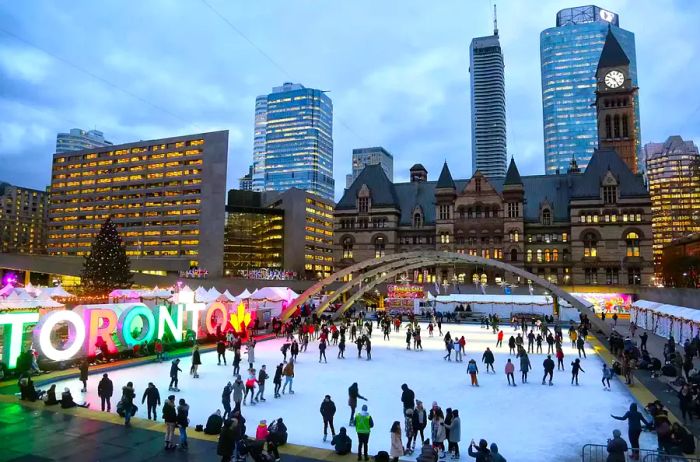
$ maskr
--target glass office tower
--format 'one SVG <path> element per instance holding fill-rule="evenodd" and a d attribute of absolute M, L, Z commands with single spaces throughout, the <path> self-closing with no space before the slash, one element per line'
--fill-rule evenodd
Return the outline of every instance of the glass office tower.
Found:
<path fill-rule="evenodd" d="M 332 119 L 333 115 L 332 101 L 323 91 L 307 88 L 300 84 L 286 83 L 279 87 L 275 87 L 270 95 L 256 98 L 256 131 L 255 135 L 253 185 L 253 190 L 282 191 L 294 187 L 314 193 L 331 200 L 334 196 Z"/>
<path fill-rule="evenodd" d="M 634 86 L 638 85 L 634 34 L 619 27 L 619 18 L 617 14 L 592 5 L 561 10 L 557 14 L 555 27 L 544 30 L 540 36 L 541 70 L 543 113 L 545 166 L 545 174 L 554 174 L 558 171 L 565 172 L 574 157 L 581 169 L 585 169 L 598 142 L 597 119 L 596 110 L 594 106 L 596 85 L 595 74 L 608 29 L 612 30 L 630 60 L 630 73 Z M 639 117 L 639 98 L 635 95 L 637 139 L 641 140 Z M 636 149 L 641 160 L 641 144 Z M 638 170 L 644 169 L 641 161 Z"/>

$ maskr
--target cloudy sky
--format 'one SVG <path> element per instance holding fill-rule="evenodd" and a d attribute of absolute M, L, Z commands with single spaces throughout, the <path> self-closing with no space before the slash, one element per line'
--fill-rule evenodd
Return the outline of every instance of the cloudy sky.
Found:
<path fill-rule="evenodd" d="M 330 91 L 334 106 L 334 124 L 336 196 L 342 193 L 353 147 L 381 145 L 394 154 L 396 180 L 406 180 L 409 166 L 421 161 L 435 178 L 445 158 L 456 177 L 469 176 L 471 166 L 468 55 L 470 38 L 492 33 L 490 0 L 356 0 L 235 2 L 220 0 L 73 0 L 60 2 L 48 0 L 0 1 L 0 180 L 37 188 L 48 185 L 56 133 L 73 127 L 97 128 L 115 143 L 223 129 L 230 130 L 228 184 L 233 188 L 252 160 L 254 98 L 287 80 Z M 663 140 L 674 133 L 700 142 L 700 94 L 696 84 L 700 70 L 700 2 L 689 0 L 608 0 L 597 5 L 619 13 L 621 26 L 636 33 L 643 143 Z M 508 148 L 525 174 L 543 173 L 541 93 L 539 62 L 539 32 L 554 25 L 557 10 L 579 4 L 552 0 L 499 0 L 499 26 L 506 66 Z"/>

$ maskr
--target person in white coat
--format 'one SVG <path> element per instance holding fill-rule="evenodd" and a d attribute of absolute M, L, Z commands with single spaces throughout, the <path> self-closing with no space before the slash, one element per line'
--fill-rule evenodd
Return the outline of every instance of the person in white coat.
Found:
<path fill-rule="evenodd" d="M 404 448 L 402 442 L 402 432 L 399 421 L 394 421 L 390 430 L 391 438 L 390 456 L 393 462 L 398 462 L 399 458 L 404 455 Z"/>

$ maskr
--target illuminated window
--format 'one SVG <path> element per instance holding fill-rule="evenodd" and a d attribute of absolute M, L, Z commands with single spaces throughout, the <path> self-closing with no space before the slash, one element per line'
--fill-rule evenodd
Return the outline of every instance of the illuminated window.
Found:
<path fill-rule="evenodd" d="M 343 240 L 342 244 L 343 248 L 343 259 L 352 259 L 353 257 L 353 243 L 352 238 L 346 236 Z"/>
<path fill-rule="evenodd" d="M 636 232 L 631 232 L 626 235 L 626 250 L 627 248 L 626 255 L 629 257 L 640 257 L 640 247 L 639 236 Z"/>
<path fill-rule="evenodd" d="M 559 260 L 559 253 L 558 249 L 553 249 L 552 252 L 552 261 L 556 262 L 557 261 Z"/>
<path fill-rule="evenodd" d="M 384 257 L 385 253 L 385 238 L 381 236 L 375 239 L 375 245 L 374 243 L 375 253 L 375 258 L 380 258 Z"/>
<path fill-rule="evenodd" d="M 597 240 L 596 236 L 592 233 L 586 233 L 584 236 L 584 257 L 597 257 Z"/>
<path fill-rule="evenodd" d="M 532 262 L 533 257 L 533 253 L 532 249 L 528 249 L 527 252 L 526 261 L 528 262 Z"/>

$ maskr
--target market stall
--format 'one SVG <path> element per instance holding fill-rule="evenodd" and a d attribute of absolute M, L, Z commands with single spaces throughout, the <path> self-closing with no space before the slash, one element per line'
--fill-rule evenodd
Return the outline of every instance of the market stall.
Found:
<path fill-rule="evenodd" d="M 541 295 L 507 295 L 485 294 L 452 294 L 448 295 L 439 295 L 435 297 L 434 306 L 437 312 L 453 312 L 460 305 L 466 309 L 468 305 L 472 312 L 486 314 L 495 314 L 502 318 L 508 318 L 515 314 L 548 315 L 554 315 L 554 310 L 552 297 Z M 559 299 L 561 320 L 578 320 L 578 311 L 573 308 L 565 300 Z"/>
<path fill-rule="evenodd" d="M 684 307 L 642 300 L 639 300 L 632 305 L 630 312 L 632 319 L 641 327 L 646 329 L 657 335 L 667 338 L 673 337 L 677 343 L 681 344 L 687 339 L 692 338 L 700 332 L 700 310 Z"/>

